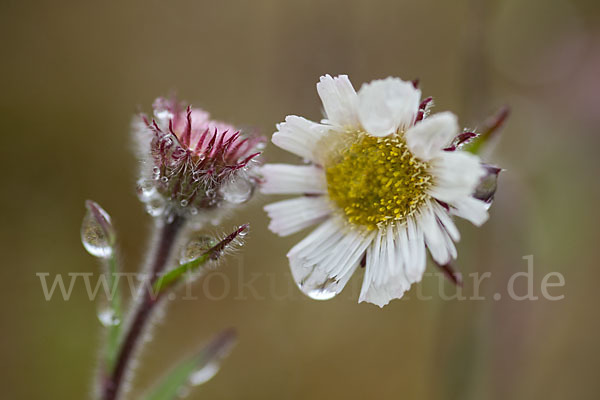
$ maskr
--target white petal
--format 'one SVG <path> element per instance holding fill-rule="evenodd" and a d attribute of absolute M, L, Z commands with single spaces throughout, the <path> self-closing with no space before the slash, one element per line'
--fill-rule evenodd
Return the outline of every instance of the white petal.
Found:
<path fill-rule="evenodd" d="M 451 141 L 457 134 L 459 129 L 457 119 L 455 115 L 449 112 L 441 112 L 426 118 L 409 129 L 405 135 L 407 145 L 413 154 L 424 161 L 428 161 L 437 155 L 441 150 L 449 145 Z"/>
<path fill-rule="evenodd" d="M 322 197 L 298 197 L 298 198 L 286 200 L 266 205 L 264 209 L 271 219 L 268 229 L 281 236 L 286 236 L 299 231 L 318 222 L 329 215 L 331 211 L 330 205 L 326 199 Z"/>
<path fill-rule="evenodd" d="M 261 184 L 261 192 L 267 194 L 322 194 L 327 192 L 326 180 L 323 169 L 313 165 L 300 166 L 285 164 L 267 164 L 259 168 L 264 180 Z"/>
<path fill-rule="evenodd" d="M 313 122 L 301 117 L 295 116 L 287 116 L 284 123 L 277 124 L 278 131 L 273 134 L 272 141 L 274 144 L 283 149 L 291 152 L 310 161 L 316 161 L 316 147 L 321 138 L 328 132 L 329 128 L 323 125 Z"/>
<path fill-rule="evenodd" d="M 445 228 L 439 222 L 434 213 L 433 208 L 430 203 L 422 207 L 417 218 L 417 224 L 422 228 L 426 244 L 432 257 L 437 264 L 442 265 L 449 263 L 451 259 L 456 258 L 456 249 L 452 240 Z"/>
<path fill-rule="evenodd" d="M 405 275 L 402 266 L 403 260 L 398 255 L 399 238 L 394 234 L 389 234 L 395 230 L 388 228 L 385 233 L 379 231 L 376 238 L 367 250 L 366 269 L 359 299 L 359 302 L 368 302 L 382 307 L 387 304 L 393 299 L 401 298 L 405 291 L 409 289 L 410 284 Z"/>
<path fill-rule="evenodd" d="M 474 192 L 481 179 L 485 174 L 485 170 L 480 163 L 479 157 L 470 153 L 459 151 L 452 152 L 440 152 L 431 162 L 431 166 L 429 171 L 433 177 L 433 183 L 428 192 L 433 197 L 444 202 L 449 203 L 471 196 Z"/>
<path fill-rule="evenodd" d="M 411 283 L 419 282 L 422 278 L 426 267 L 426 256 L 425 241 L 422 229 L 417 225 L 413 217 L 408 217 L 407 222 L 406 231 L 407 235 L 409 252 L 405 262 L 405 274 Z"/>
<path fill-rule="evenodd" d="M 453 214 L 465 219 L 477 226 L 481 226 L 488 218 L 488 211 L 490 204 L 478 199 L 471 197 L 466 197 L 452 203 L 451 211 Z"/>
<path fill-rule="evenodd" d="M 404 130 L 413 124 L 418 110 L 421 93 L 420 90 L 414 88 L 412 83 L 403 81 L 400 79 L 391 77 L 383 80 L 376 80 L 369 83 L 363 84 L 358 94 L 358 114 L 363 127 L 370 135 L 381 137 L 386 136 L 395 132 L 399 129 Z"/>
<path fill-rule="evenodd" d="M 454 242 L 458 242 L 460 239 L 460 234 L 457 228 L 449 214 L 449 212 L 436 202 L 432 202 L 431 204 L 435 215 L 439 222 L 444 228 L 448 233 L 450 237 Z"/>
<path fill-rule="evenodd" d="M 320 81 L 317 85 L 317 90 L 322 101 L 328 123 L 342 127 L 351 128 L 359 128 L 359 124 L 357 114 L 358 97 L 347 75 L 340 75 L 334 78 L 329 75 L 320 77 Z"/>
<path fill-rule="evenodd" d="M 293 248 L 288 253 L 292 274 L 299 288 L 310 297 L 317 299 L 328 299 L 333 297 L 341 291 L 359 264 L 362 257 L 373 238 L 374 234 L 365 234 L 356 230 L 349 230 L 333 217 L 321 225 Z"/>

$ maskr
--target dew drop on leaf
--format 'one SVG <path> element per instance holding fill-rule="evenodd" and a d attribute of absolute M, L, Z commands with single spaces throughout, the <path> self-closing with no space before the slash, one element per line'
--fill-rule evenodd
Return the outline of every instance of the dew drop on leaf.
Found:
<path fill-rule="evenodd" d="M 218 243 L 213 237 L 206 235 L 196 235 L 190 239 L 186 245 L 183 249 L 180 259 L 180 265 L 191 261 L 199 257 L 207 251 Z"/>
<path fill-rule="evenodd" d="M 215 376 L 219 370 L 221 364 L 216 360 L 215 360 L 208 363 L 199 369 L 194 372 L 190 375 L 189 381 L 192 386 L 196 386 L 201 385 L 207 382 Z"/>

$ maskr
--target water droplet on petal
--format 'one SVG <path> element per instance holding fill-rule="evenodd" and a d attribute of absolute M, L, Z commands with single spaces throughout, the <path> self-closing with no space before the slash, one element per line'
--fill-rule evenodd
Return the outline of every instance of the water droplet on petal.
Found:
<path fill-rule="evenodd" d="M 88 202 L 86 205 L 88 209 L 83 221 L 81 228 L 81 238 L 84 248 L 93 256 L 101 258 L 109 258 L 113 253 L 112 239 L 113 233 L 109 215 L 101 208 L 93 202 Z"/>
<path fill-rule="evenodd" d="M 307 295 L 311 298 L 315 300 L 328 300 L 336 296 L 338 294 L 334 291 L 330 291 L 326 289 L 316 289 L 308 292 L 307 291 Z"/>
<path fill-rule="evenodd" d="M 160 120 L 167 120 L 173 118 L 173 114 L 168 110 L 155 110 L 154 113 L 155 117 Z"/>

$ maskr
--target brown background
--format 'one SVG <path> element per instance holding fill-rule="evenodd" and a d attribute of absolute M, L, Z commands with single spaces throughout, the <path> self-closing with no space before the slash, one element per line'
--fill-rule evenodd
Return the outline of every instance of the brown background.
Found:
<path fill-rule="evenodd" d="M 95 199 L 110 212 L 118 228 L 127 271 L 134 271 L 144 250 L 150 222 L 134 195 L 136 162 L 130 150 L 129 123 L 138 106 L 148 110 L 154 97 L 175 91 L 184 99 L 210 110 L 215 117 L 272 134 L 275 124 L 291 113 L 319 120 L 321 110 L 314 86 L 320 74 L 348 73 L 358 89 L 361 82 L 393 75 L 408 79 L 421 78 L 423 94 L 435 96 L 437 110 L 455 110 L 464 126 L 474 127 L 502 104 L 510 104 L 513 114 L 490 160 L 506 168 L 490 221 L 480 230 L 461 222 L 460 270 L 493 273 L 480 288 L 485 301 L 444 301 L 437 289 L 453 294 L 454 287 L 432 275 L 421 286 L 433 299 L 419 302 L 413 288 L 407 301 L 396 301 L 382 310 L 371 305 L 357 304 L 359 276 L 338 299 L 315 303 L 294 289 L 284 254 L 303 234 L 281 240 L 269 232 L 260 197 L 230 219 L 222 230 L 247 221 L 253 226 L 245 247 L 220 268 L 232 288 L 217 302 L 201 297 L 202 283 L 194 286 L 198 301 L 175 301 L 142 359 L 132 398 L 168 364 L 194 350 L 213 333 L 228 326 L 238 327 L 240 342 L 215 379 L 192 393 L 191 399 L 334 399 L 596 399 L 600 394 L 600 321 L 598 317 L 598 168 L 600 84 L 600 8 L 596 0 L 401 1 L 21 1 L 2 0 L 0 6 L 2 144 L 0 148 L 1 185 L 0 396 L 5 399 L 82 399 L 90 396 L 100 334 L 94 303 L 88 301 L 84 285 L 76 285 L 70 301 L 44 299 L 37 273 L 98 272 L 97 266 L 81 247 L 78 233 L 85 198 Z M 534 255 L 534 285 L 538 296 L 543 275 L 553 271 L 563 273 L 567 285 L 550 293 L 566 295 L 564 301 L 513 301 L 505 294 L 510 275 L 526 269 L 525 255 Z M 265 153 L 269 161 L 297 161 L 271 145 Z M 220 275 L 206 287 L 219 298 L 226 287 Z M 257 296 L 245 288 L 239 300 L 238 283 L 248 281 L 254 273 Z M 527 286 L 521 280 L 516 290 L 523 294 Z M 502 293 L 502 300 L 493 301 L 493 293 Z M 469 280 L 464 291 L 473 292 Z"/>

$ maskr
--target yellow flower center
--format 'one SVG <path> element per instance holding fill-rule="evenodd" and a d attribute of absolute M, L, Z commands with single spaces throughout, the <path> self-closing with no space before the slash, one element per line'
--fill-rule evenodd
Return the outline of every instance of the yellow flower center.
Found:
<path fill-rule="evenodd" d="M 352 144 L 344 149 L 327 163 L 326 176 L 329 196 L 343 212 L 350 223 L 361 225 L 371 230 L 383 226 L 389 222 L 403 220 L 416 211 L 418 207 L 427 197 L 426 190 L 431 182 L 431 176 L 427 173 L 428 165 L 414 157 L 401 137 L 397 135 L 384 138 L 379 138 L 360 133 Z"/>

